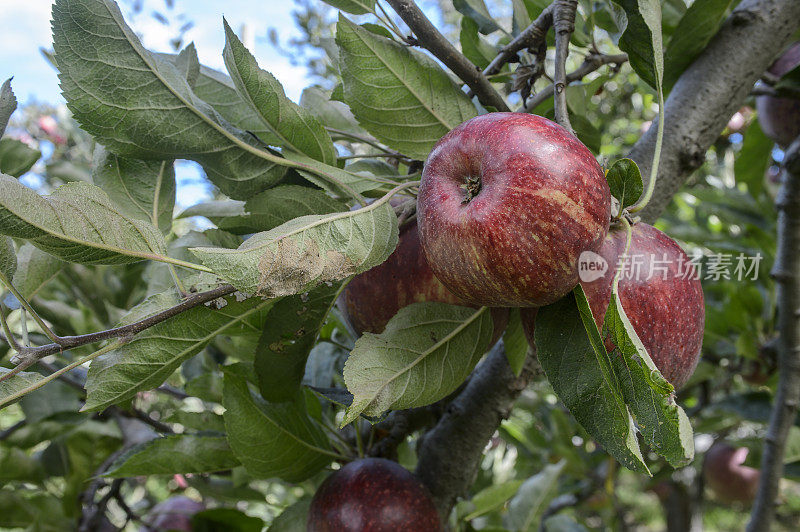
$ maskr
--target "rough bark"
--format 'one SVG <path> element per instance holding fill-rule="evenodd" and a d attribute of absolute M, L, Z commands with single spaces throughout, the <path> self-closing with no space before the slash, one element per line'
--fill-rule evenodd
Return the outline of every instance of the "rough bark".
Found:
<path fill-rule="evenodd" d="M 475 479 L 480 460 L 487 443 L 504 419 L 508 417 L 515 401 L 533 377 L 542 372 L 535 355 L 530 352 L 519 378 L 514 375 L 508 363 L 503 344 L 499 342 L 474 372 L 464 390 L 452 401 L 436 426 L 421 439 L 417 449 L 419 458 L 416 473 L 431 492 L 440 514 L 445 521 L 457 499 L 465 494 Z"/>
<path fill-rule="evenodd" d="M 800 3 L 796 0 L 743 0 L 723 24 L 720 30 L 701 54 L 684 72 L 674 86 L 665 104 L 665 122 L 664 141 L 654 197 L 641 214 L 644 220 L 651 222 L 657 219 L 692 172 L 702 164 L 707 150 L 718 137 L 731 116 L 738 110 L 763 72 L 789 42 L 792 34 L 800 25 Z M 643 176 L 649 176 L 657 130 L 654 124 L 632 149 L 630 155 L 639 165 Z"/>
<path fill-rule="evenodd" d="M 800 401 L 800 252 L 800 160 L 800 137 L 787 149 L 782 172 L 782 188 L 775 202 L 778 209 L 778 249 L 772 275 L 777 280 L 779 381 L 771 417 L 764 443 L 764 451 L 762 456 L 760 484 L 748 526 L 748 532 L 768 532 L 775 515 L 780 481 L 783 476 L 785 449 L 789 432 L 794 423 Z"/>

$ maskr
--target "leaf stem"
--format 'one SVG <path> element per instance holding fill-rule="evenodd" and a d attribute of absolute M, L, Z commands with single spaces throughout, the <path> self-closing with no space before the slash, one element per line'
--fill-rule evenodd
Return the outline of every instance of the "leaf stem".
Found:
<path fill-rule="evenodd" d="M 64 367 L 31 385 L 15 393 L 0 399 L 0 409 L 23 396 L 40 388 L 59 377 L 63 374 L 79 366 L 121 346 L 126 343 L 126 339 L 120 339 L 111 343 L 95 352 L 72 363 Z"/>
<path fill-rule="evenodd" d="M 31 315 L 44 334 L 52 341 L 58 343 L 60 339 L 47 325 L 26 299 L 13 285 L 8 279 L 3 279 L 4 283 L 9 290 L 19 302 L 22 307 L 21 311 L 27 310 Z M 25 341 L 23 338 L 23 342 L 25 345 Z"/>
<path fill-rule="evenodd" d="M 663 94 L 663 89 L 659 80 L 657 94 L 658 92 L 658 100 L 659 108 L 656 140 L 651 169 L 646 191 L 635 204 L 627 209 L 629 213 L 635 213 L 640 211 L 645 208 L 653 196 L 655 188 L 660 160 L 664 133 L 664 126 L 665 114 Z"/>
<path fill-rule="evenodd" d="M 364 446 L 360 428 L 361 423 L 360 422 L 360 417 L 357 417 L 353 422 L 353 426 L 355 433 L 355 435 L 359 458 L 363 458 L 365 456 L 364 451 Z"/>

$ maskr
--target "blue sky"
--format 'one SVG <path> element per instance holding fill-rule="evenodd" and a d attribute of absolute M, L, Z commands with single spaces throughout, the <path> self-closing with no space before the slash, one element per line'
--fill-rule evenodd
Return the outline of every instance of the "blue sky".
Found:
<path fill-rule="evenodd" d="M 194 27 L 185 34 L 185 43 L 194 41 L 201 63 L 221 71 L 226 72 L 221 55 L 224 45 L 223 14 L 237 33 L 245 24 L 248 29 L 244 38 L 245 43 L 257 58 L 261 67 L 271 72 L 281 81 L 288 96 L 297 102 L 303 89 L 311 83 L 304 67 L 292 65 L 288 59 L 273 48 L 266 37 L 269 27 L 275 28 L 282 43 L 299 33 L 291 15 L 295 4 L 290 0 L 175 0 L 174 13 L 192 12 L 188 18 L 194 22 Z M 56 73 L 40 52 L 40 48 L 50 49 L 52 45 L 50 24 L 52 0 L 0 0 L 0 82 L 14 75 L 12 86 L 21 104 L 37 101 L 48 103 L 63 104 Z M 142 12 L 133 18 L 124 2 L 121 7 L 128 23 L 140 35 L 145 46 L 154 51 L 172 52 L 168 38 L 176 35 L 151 16 L 154 10 L 166 12 L 164 0 L 144 0 Z M 178 206 L 184 208 L 210 198 L 211 192 L 197 164 L 181 161 L 176 167 L 178 183 Z M 32 186 L 36 181 L 22 180 Z"/>
<path fill-rule="evenodd" d="M 223 15 L 237 32 L 245 23 L 254 39 L 247 43 L 262 67 L 270 71 L 283 83 L 287 95 L 297 100 L 303 88 L 309 84 L 306 68 L 291 65 L 289 60 L 274 49 L 266 39 L 268 27 L 274 27 L 283 43 L 298 32 L 291 15 L 294 5 L 291 0 L 269 0 L 265 1 L 245 0 L 175 0 L 175 13 L 190 12 L 190 18 L 196 25 L 184 35 L 187 43 L 194 40 L 201 63 L 224 72 L 225 68 L 221 57 L 224 41 L 222 22 Z M 13 86 L 19 100 L 24 103 L 32 99 L 52 103 L 63 103 L 58 86 L 57 77 L 53 69 L 39 52 L 40 47 L 51 48 L 50 11 L 53 0 L 0 0 L 0 80 L 14 76 Z M 127 17 L 127 21 L 142 38 L 146 47 L 156 51 L 172 51 L 168 42 L 171 33 L 149 15 L 155 10 L 165 11 L 164 0 L 144 0 L 143 12 L 135 18 Z M 128 9 L 122 3 L 123 13 Z"/>

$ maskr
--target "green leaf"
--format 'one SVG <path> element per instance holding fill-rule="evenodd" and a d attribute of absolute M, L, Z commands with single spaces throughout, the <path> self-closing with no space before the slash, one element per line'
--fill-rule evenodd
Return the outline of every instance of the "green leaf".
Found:
<path fill-rule="evenodd" d="M 218 532 L 222 531 L 231 532 L 261 532 L 264 526 L 264 522 L 260 518 L 247 515 L 243 512 L 232 508 L 214 508 L 216 509 L 207 510 L 194 514 L 191 519 L 191 528 L 192 532 Z"/>
<path fill-rule="evenodd" d="M 717 32 L 733 0 L 695 0 L 682 17 L 670 40 L 665 52 L 664 79 L 664 91 L 669 92 L 678 78 L 703 50 Z"/>
<path fill-rule="evenodd" d="M 224 436 L 185 434 L 176 434 L 158 438 L 136 445 L 129 449 L 114 462 L 104 476 L 115 478 L 136 476 L 165 475 L 215 472 L 231 469 L 240 465 L 230 448 Z"/>
<path fill-rule="evenodd" d="M 64 508 L 60 499 L 39 488 L 32 491 L 19 486 L 9 486 L 9 488 L 0 490 L 0 526 L 9 529 L 23 529 L 38 532 L 63 532 L 64 524 L 70 520 L 64 513 Z"/>
<path fill-rule="evenodd" d="M 482 515 L 492 512 L 501 508 L 519 489 L 523 481 L 521 480 L 513 480 L 497 484 L 492 485 L 482 490 L 473 496 L 469 503 L 471 503 L 471 510 L 463 518 L 466 522 Z"/>
<path fill-rule="evenodd" d="M 11 116 L 17 107 L 17 100 L 11 87 L 11 78 L 8 78 L 0 87 L 0 137 L 2 137 L 4 133 Z"/>
<path fill-rule="evenodd" d="M 309 496 L 298 501 L 282 511 L 274 520 L 268 530 L 268 532 L 306 532 L 306 526 L 308 518 L 308 514 L 311 502 L 311 497 Z"/>
<path fill-rule="evenodd" d="M 41 152 L 28 146 L 25 142 L 15 139 L 7 137 L 0 139 L 0 172 L 16 177 L 20 177 L 31 169 L 41 156 Z"/>
<path fill-rule="evenodd" d="M 200 69 L 201 67 L 194 43 L 192 42 L 183 49 L 175 58 L 175 66 L 187 81 L 190 87 L 194 88 L 200 76 Z"/>
<path fill-rule="evenodd" d="M 500 28 L 488 10 L 483 0 L 453 0 L 453 5 L 456 10 L 463 15 L 475 21 L 478 26 L 481 33 L 485 34 L 489 34 L 500 29 Z"/>
<path fill-rule="evenodd" d="M 15 401 L 19 399 L 9 399 L 12 397 L 45 378 L 41 375 L 33 372 L 20 372 L 0 382 L 0 410 L 6 406 L 8 401 Z M 11 371 L 6 368 L 0 367 L 0 378 Z"/>
<path fill-rule="evenodd" d="M 487 308 L 475 309 L 427 302 L 413 304 L 403 308 L 389 321 L 383 333 L 378 335 L 367 333 L 358 339 L 344 367 L 344 380 L 354 399 L 342 422 L 342 426 L 354 420 L 360 414 L 377 416 L 389 409 L 406 409 L 431 404 L 453 392 L 466 378 L 489 347 L 493 329 L 492 320 Z"/>
<path fill-rule="evenodd" d="M 193 93 L 185 77 L 171 61 L 146 50 L 124 20 L 116 4 L 109 0 L 56 0 L 53 9 L 53 26 L 54 46 L 63 93 L 69 107 L 82 127 L 111 151 L 125 157 L 145 159 L 170 159 L 181 158 L 195 160 L 203 166 L 210 180 L 232 198 L 245 198 L 274 184 L 283 176 L 285 168 L 276 165 L 277 158 L 264 150 L 252 136 L 230 124 Z"/>
<path fill-rule="evenodd" d="M 196 354 L 219 334 L 251 334 L 259 330 L 268 309 L 272 305 L 271 301 L 252 298 L 237 302 L 235 296 L 224 298 L 224 306 L 218 309 L 202 306 L 193 308 L 143 331 L 125 345 L 94 360 L 89 369 L 86 385 L 87 399 L 83 411 L 97 411 L 131 398 L 139 391 L 155 388 L 161 384 L 186 360 Z M 122 321 L 121 325 L 135 322 L 177 304 L 181 301 L 173 289 L 168 293 L 151 297 L 132 309 Z"/>
<path fill-rule="evenodd" d="M 281 85 L 269 72 L 260 69 L 254 57 L 244 46 L 223 18 L 226 40 L 223 56 L 226 66 L 240 95 L 277 138 L 279 145 L 307 155 L 317 160 L 330 164 L 336 164 L 336 151 L 328 134 L 314 116 L 287 98 Z"/>
<path fill-rule="evenodd" d="M 691 462 L 694 456 L 694 448 L 692 428 L 688 418 L 681 407 L 676 404 L 673 387 L 661 374 L 649 356 L 624 312 L 618 293 L 614 291 L 605 315 L 604 328 L 611 332 L 614 343 L 617 347 L 610 355 L 624 397 L 643 437 L 653 451 L 662 456 L 674 467 L 681 467 Z"/>
<path fill-rule="evenodd" d="M 639 198 L 644 190 L 643 185 L 643 181 L 637 164 L 631 159 L 624 158 L 616 161 L 606 173 L 606 178 L 613 196 L 619 200 L 621 209 L 634 204 Z"/>
<path fill-rule="evenodd" d="M 624 9 L 628 20 L 627 26 L 619 42 L 620 48 L 628 54 L 630 63 L 635 72 L 647 83 L 657 91 L 661 89 L 664 67 L 664 63 L 661 26 L 661 7 L 658 0 L 613 0 Z"/>
<path fill-rule="evenodd" d="M 362 126 L 384 144 L 414 158 L 424 160 L 434 145 L 445 133 L 477 114 L 475 107 L 448 75 L 432 60 L 406 46 L 374 34 L 340 16 L 337 31 L 336 41 L 339 46 L 341 74 L 345 100 Z"/>
<path fill-rule="evenodd" d="M 358 124 L 348 106 L 340 101 L 334 101 L 328 94 L 318 87 L 313 86 L 304 89 L 300 99 L 300 104 L 316 117 L 323 125 L 348 132 L 359 134 L 367 134 Z"/>
<path fill-rule="evenodd" d="M 338 281 L 371 268 L 383 262 L 396 247 L 398 238 L 397 218 L 388 200 L 378 200 L 358 210 L 324 215 L 309 215 L 296 218 L 269 231 L 256 234 L 247 240 L 236 250 L 217 248 L 191 248 L 192 252 L 209 268 L 243 292 L 271 298 L 302 293 L 322 282 Z"/>
<path fill-rule="evenodd" d="M 347 205 L 331 197 L 323 191 L 296 185 L 282 185 L 263 192 L 251 198 L 245 203 L 227 200 L 216 200 L 196 205 L 182 212 L 179 217 L 204 216 L 220 228 L 236 234 L 249 234 L 270 230 L 299 216 L 348 211 Z"/>
<path fill-rule="evenodd" d="M 164 233 L 169 233 L 172 225 L 173 212 L 175 203 L 176 187 L 173 161 L 146 161 L 121 157 L 113 154 L 98 146 L 94 155 L 94 169 L 92 177 L 93 183 L 105 191 L 122 213 L 131 218 L 147 221 L 156 226 Z"/>
<path fill-rule="evenodd" d="M 88 183 L 75 182 L 62 185 L 49 196 L 40 196 L 11 177 L 0 175 L 0 234 L 28 240 L 35 246 L 64 260 L 86 264 L 123 264 L 148 259 L 160 260 L 165 255 L 165 244 L 162 235 L 151 224 L 126 217 L 101 189 Z"/>
<path fill-rule="evenodd" d="M 382 187 L 386 190 L 386 185 L 374 179 L 317 161 L 297 152 L 286 151 L 283 155 L 287 159 L 304 165 L 308 169 L 296 168 L 297 172 L 310 182 L 328 191 L 338 195 L 351 196 L 352 192 L 361 193 L 378 189 Z M 324 174 L 324 178 L 318 174 Z"/>
<path fill-rule="evenodd" d="M 581 425 L 603 448 L 623 465 L 636 472 L 649 473 L 638 444 L 632 419 L 623 400 L 607 354 L 581 287 L 577 286 L 573 293 L 553 304 L 539 309 L 537 313 L 534 336 L 539 360 L 556 394 L 567 407 Z"/>
<path fill-rule="evenodd" d="M 305 412 L 304 402 L 300 399 L 294 402 L 272 404 L 252 395 L 244 379 L 226 373 L 224 379 L 224 392 L 223 405 L 226 410 L 224 415 L 228 440 L 234 453 L 252 477 L 265 479 L 277 477 L 288 482 L 300 482 L 314 475 L 329 463 L 333 458 L 326 435 Z"/>
<path fill-rule="evenodd" d="M 42 287 L 57 276 L 64 267 L 66 263 L 26 242 L 17 252 L 17 259 L 18 267 L 12 282 L 23 297 L 30 299 L 36 295 Z"/>
<path fill-rule="evenodd" d="M 11 282 L 17 270 L 17 260 L 15 248 L 12 240 L 7 237 L 0 237 L 0 287 Z"/>
<path fill-rule="evenodd" d="M 503 336 L 503 341 L 507 357 L 512 370 L 516 376 L 520 376 L 528 351 L 529 346 L 525 336 L 519 309 L 513 307 L 510 311 L 508 324 Z"/>
<path fill-rule="evenodd" d="M 768 167 L 771 162 L 771 153 L 774 145 L 773 141 L 766 136 L 757 120 L 753 120 L 748 126 L 744 134 L 744 139 L 741 150 L 737 155 L 734 164 L 734 172 L 737 182 L 745 183 L 751 196 L 755 198 L 759 197 L 764 188 L 765 175 Z"/>
<path fill-rule="evenodd" d="M 374 12 L 376 0 L 322 0 L 326 3 L 336 8 L 351 14 L 357 15 L 361 15 Z"/>
<path fill-rule="evenodd" d="M 541 471 L 524 481 L 515 496 L 510 501 L 507 515 L 506 526 L 511 529 L 523 532 L 533 532 L 539 530 L 540 522 L 549 502 L 557 494 L 557 481 L 566 463 L 565 459 L 557 463 L 545 466 Z"/>
<path fill-rule="evenodd" d="M 544 523 L 545 528 L 545 532 L 588 532 L 588 529 L 584 526 L 576 521 L 573 517 L 565 514 L 556 514 L 546 519 Z"/>
<path fill-rule="evenodd" d="M 237 91 L 230 77 L 216 70 L 201 65 L 199 75 L 192 89 L 199 98 L 208 104 L 226 120 L 241 130 L 251 132 L 257 136 L 261 141 L 269 145 L 276 145 L 277 141 L 270 130 L 264 124 L 252 111 L 249 105 L 245 103 Z M 179 56 L 164 54 L 163 57 L 177 63 Z"/>
<path fill-rule="evenodd" d="M 307 359 L 322 326 L 341 288 L 340 284 L 321 284 L 308 293 L 286 297 L 276 303 L 265 320 L 265 325 L 256 350 L 254 364 L 262 397 L 271 402 L 289 401 L 294 399 L 300 390 Z"/>
<path fill-rule="evenodd" d="M 478 24 L 471 18 L 467 17 L 463 17 L 461 21 L 460 41 L 462 52 L 470 61 L 482 70 L 485 69 L 497 54 L 497 49 L 479 36 L 478 31 Z"/>
<path fill-rule="evenodd" d="M 192 429 L 198 431 L 208 431 L 224 433 L 224 421 L 221 415 L 215 413 L 209 410 L 204 410 L 199 412 L 195 412 L 182 410 L 176 410 L 163 420 L 168 423 L 176 423 L 180 424 L 185 428 Z"/>

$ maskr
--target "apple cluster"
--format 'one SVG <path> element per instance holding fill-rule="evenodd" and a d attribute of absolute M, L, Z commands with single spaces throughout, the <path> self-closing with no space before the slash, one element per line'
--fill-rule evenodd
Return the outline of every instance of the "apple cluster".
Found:
<path fill-rule="evenodd" d="M 385 263 L 355 277 L 345 288 L 337 304 L 355 333 L 380 333 L 401 307 L 425 301 L 492 309 L 496 343 L 506 326 L 508 307 L 521 307 L 525 333 L 532 348 L 536 308 L 558 301 L 581 283 L 600 329 L 612 294 L 612 284 L 627 242 L 627 232 L 612 222 L 612 197 L 605 174 L 591 152 L 577 138 L 550 120 L 527 113 L 488 113 L 465 122 L 440 139 L 426 161 L 417 198 L 417 219 L 401 227 L 398 247 Z M 634 328 L 657 367 L 676 388 L 686 383 L 698 361 L 704 328 L 704 301 L 699 279 L 678 270 L 690 262 L 680 246 L 662 232 L 642 222 L 634 224 L 628 256 L 641 256 L 644 263 L 637 274 L 622 276 L 618 287 L 622 305 Z M 423 503 L 424 490 L 410 473 L 396 465 L 364 460 L 347 465 L 329 478 L 318 491 L 311 506 L 308 530 L 436 530 L 433 504 Z M 600 278 L 581 280 L 578 262 L 586 252 L 605 261 L 608 267 Z M 400 512 L 390 485 L 402 491 L 414 511 Z M 386 519 L 410 519 L 398 528 L 384 528 L 374 517 L 385 514 Z M 648 266 L 657 260 L 668 264 L 659 275 L 649 275 Z"/>

